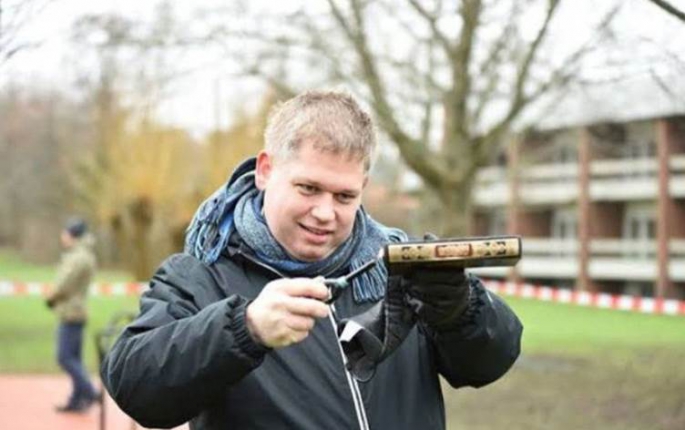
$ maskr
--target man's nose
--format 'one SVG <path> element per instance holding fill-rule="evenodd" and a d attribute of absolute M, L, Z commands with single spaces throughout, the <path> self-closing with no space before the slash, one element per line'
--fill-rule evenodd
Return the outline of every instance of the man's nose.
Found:
<path fill-rule="evenodd" d="M 327 222 L 331 221 L 335 219 L 335 212 L 334 203 L 332 197 L 321 197 L 316 203 L 313 207 L 311 211 L 312 216 L 321 222 Z"/>

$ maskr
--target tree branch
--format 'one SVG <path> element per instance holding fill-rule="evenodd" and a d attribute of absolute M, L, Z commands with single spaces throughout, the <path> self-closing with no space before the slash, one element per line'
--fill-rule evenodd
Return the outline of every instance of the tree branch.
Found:
<path fill-rule="evenodd" d="M 368 88 L 371 94 L 372 105 L 377 116 L 381 127 L 398 146 L 403 157 L 407 164 L 419 174 L 429 186 L 436 187 L 440 183 L 443 172 L 431 158 L 427 147 L 424 143 L 414 139 L 402 129 L 396 119 L 387 97 L 375 60 L 369 50 L 366 38 L 362 8 L 359 0 L 350 0 L 354 24 L 349 23 L 334 0 L 327 0 L 336 21 L 352 45 L 359 58 L 361 70 Z"/>
<path fill-rule="evenodd" d="M 20 51 L 33 48 L 40 46 L 41 42 L 18 42 L 17 40 L 22 28 L 32 19 L 37 15 L 43 12 L 53 0 L 28 0 L 20 3 L 13 4 L 9 7 L 0 5 L 0 65 L 8 61 Z"/>
<path fill-rule="evenodd" d="M 479 147 L 479 157 L 486 157 L 494 148 L 498 144 L 501 137 L 508 129 L 511 123 L 524 108 L 537 100 L 541 96 L 554 88 L 561 90 L 572 82 L 582 59 L 591 51 L 599 45 L 598 40 L 590 39 L 567 58 L 562 65 L 555 70 L 548 79 L 526 94 L 522 93 L 516 105 L 512 104 L 506 116 L 502 119 L 482 137 L 482 143 Z M 607 28 L 622 6 L 619 4 L 608 12 L 597 27 L 597 34 L 601 35 L 603 30 Z"/>
<path fill-rule="evenodd" d="M 445 105 L 446 111 L 445 142 L 453 142 L 462 141 L 469 138 L 468 103 L 471 86 L 471 76 L 470 71 L 473 49 L 476 42 L 476 31 L 479 25 L 481 9 L 481 0 L 463 0 L 460 12 L 462 20 L 462 25 L 459 37 L 459 41 L 449 60 L 451 70 L 453 87 L 448 94 Z M 451 159 L 450 164 L 456 163 L 457 159 Z"/>
<path fill-rule="evenodd" d="M 485 83 L 480 91 L 476 91 L 477 100 L 476 105 L 471 116 L 471 122 L 476 125 L 479 124 L 485 107 L 489 104 L 496 92 L 497 85 L 501 78 L 499 71 L 499 67 L 502 55 L 516 33 L 517 25 L 521 11 L 520 2 L 516 1 L 509 16 L 507 23 L 486 57 L 479 67 L 479 76 L 486 76 Z"/>
<path fill-rule="evenodd" d="M 409 3 L 420 16 L 425 19 L 429 26 L 433 35 L 434 39 L 438 41 L 445 51 L 447 57 L 451 56 L 454 49 L 451 42 L 449 41 L 447 37 L 439 28 L 437 24 L 438 16 L 426 10 L 418 0 L 409 0 Z"/>
<path fill-rule="evenodd" d="M 547 33 L 551 21 L 559 5 L 559 0 L 549 0 L 549 4 L 545 20 L 538 32 L 519 69 L 517 76 L 513 101 L 511 105 L 511 112 L 517 112 L 525 103 L 525 85 L 529 77 L 530 68 L 534 61 L 540 46 Z"/>
<path fill-rule="evenodd" d="M 685 22 L 685 12 L 682 11 L 673 6 L 672 4 L 664 0 L 648 0 L 652 3 L 663 10 L 680 20 L 680 21 Z"/>
<path fill-rule="evenodd" d="M 432 128 L 433 105 L 434 103 L 433 98 L 429 96 L 426 99 L 424 103 L 424 115 L 422 120 L 421 133 L 421 139 L 425 144 L 430 141 L 430 132 Z M 433 55 L 432 44 L 429 44 L 427 55 L 428 63 L 428 70 L 425 75 L 426 77 L 426 83 L 427 89 L 430 95 L 430 89 L 433 81 L 432 77 L 435 69 L 435 63 Z"/>

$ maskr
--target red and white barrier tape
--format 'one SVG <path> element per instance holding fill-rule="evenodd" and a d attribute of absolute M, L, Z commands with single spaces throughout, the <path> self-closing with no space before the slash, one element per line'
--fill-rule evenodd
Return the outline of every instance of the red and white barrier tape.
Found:
<path fill-rule="evenodd" d="M 51 291 L 52 287 L 51 283 L 29 282 L 25 283 L 21 282 L 14 282 L 0 281 L 0 297 L 9 296 L 45 296 Z M 90 294 L 93 296 L 136 296 L 141 294 L 144 290 L 148 288 L 148 284 L 144 283 L 100 283 L 91 285 Z"/>
<path fill-rule="evenodd" d="M 488 280 L 483 282 L 488 289 L 499 295 L 515 297 L 560 303 L 573 304 L 581 306 L 654 314 L 677 315 L 685 316 L 685 301 L 670 299 L 651 298 L 588 292 L 554 288 L 546 286 L 535 286 L 530 284 Z"/>
<path fill-rule="evenodd" d="M 595 293 L 554 288 L 546 286 L 536 286 L 525 283 L 506 282 L 493 280 L 485 280 L 484 283 L 488 289 L 499 295 L 508 296 L 559 303 L 573 304 L 583 306 L 654 314 L 677 315 L 685 316 L 685 301 L 670 299 L 648 298 L 602 293 Z M 100 283 L 91 285 L 90 295 L 95 296 L 139 296 L 149 285 L 145 283 Z M 52 287 L 50 283 L 41 283 L 31 282 L 27 283 L 0 281 L 0 297 L 11 296 L 43 296 L 49 293 Z"/>

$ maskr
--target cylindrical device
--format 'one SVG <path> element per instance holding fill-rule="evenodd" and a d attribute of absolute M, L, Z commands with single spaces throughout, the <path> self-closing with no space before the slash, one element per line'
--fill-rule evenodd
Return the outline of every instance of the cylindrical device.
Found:
<path fill-rule="evenodd" d="M 428 241 L 414 241 L 385 245 L 384 259 L 389 272 L 393 274 L 409 272 L 418 268 L 435 267 L 451 267 L 458 268 L 481 267 L 514 266 L 520 260 L 522 253 L 521 237 L 517 236 L 494 236 L 490 237 L 476 237 L 445 239 L 439 239 Z"/>

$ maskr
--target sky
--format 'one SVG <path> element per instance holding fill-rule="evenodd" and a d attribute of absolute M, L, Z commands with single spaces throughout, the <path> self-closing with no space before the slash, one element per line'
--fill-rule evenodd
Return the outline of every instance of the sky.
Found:
<path fill-rule="evenodd" d="M 23 28 L 21 39 L 41 42 L 40 47 L 20 53 L 0 72 L 0 88 L 9 81 L 50 85 L 69 85 L 75 81 L 77 75 L 76 64 L 79 59 L 68 41 L 71 25 L 80 16 L 87 14 L 114 12 L 144 20 L 151 19 L 157 0 L 53 0 Z M 225 75 L 214 59 L 207 59 L 206 66 L 201 59 L 202 53 L 193 59 L 200 65 L 194 73 L 174 84 L 168 97 L 164 99 L 159 115 L 166 122 L 179 124 L 199 135 L 218 125 L 224 126 L 229 123 L 232 112 L 246 102 L 259 97 L 262 86 L 254 81 L 243 81 L 239 84 Z M 673 52 L 685 52 L 685 24 L 679 22 L 658 9 L 646 0 L 624 0 L 626 4 L 623 19 L 619 22 L 625 44 L 640 40 L 651 39 L 654 45 L 662 44 Z M 554 28 L 560 51 L 589 32 L 589 23 L 601 16 L 600 12 L 615 2 L 608 0 L 565 0 L 563 17 Z M 208 7 L 222 4 L 221 0 L 172 1 L 176 15 L 189 16 L 196 7 Z M 287 9 L 298 2 L 275 2 L 253 0 L 273 8 L 275 4 Z M 20 0 L 1 0 L 5 11 Z M 639 67 L 652 67 L 648 63 Z"/>
<path fill-rule="evenodd" d="M 22 51 L 7 64 L 0 75 L 0 88 L 9 81 L 34 84 L 66 86 L 74 83 L 83 71 L 83 60 L 69 42 L 72 24 L 80 17 L 89 14 L 115 13 L 145 21 L 151 20 L 158 0 L 52 0 L 23 26 L 20 36 L 23 40 L 39 43 L 38 47 Z M 217 126 L 227 126 L 232 112 L 239 108 L 232 101 L 240 97 L 252 98 L 261 91 L 261 85 L 246 80 L 239 88 L 228 84 L 228 80 L 221 71 L 211 69 L 215 59 L 206 59 L 209 65 L 204 67 L 201 59 L 195 68 L 202 69 L 185 79 L 181 79 L 172 85 L 170 97 L 166 97 L 158 113 L 164 122 L 178 124 L 199 136 Z M 195 7 L 209 7 L 222 2 L 211 0 L 200 0 L 193 2 L 172 2 L 177 15 L 192 13 Z M 5 9 L 21 0 L 1 0 Z"/>

